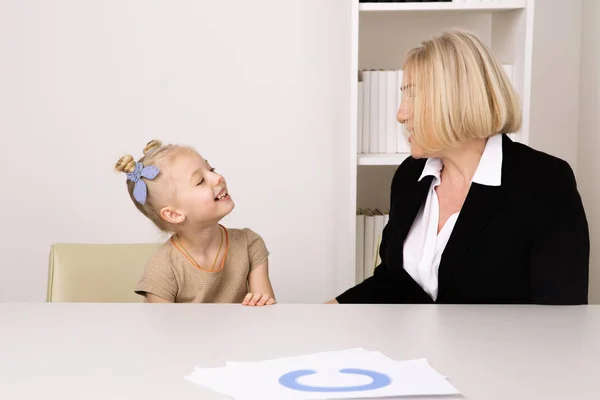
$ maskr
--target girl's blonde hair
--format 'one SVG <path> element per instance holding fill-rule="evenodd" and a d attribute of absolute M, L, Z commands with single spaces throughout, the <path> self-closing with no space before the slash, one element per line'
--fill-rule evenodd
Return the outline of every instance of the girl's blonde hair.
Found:
<path fill-rule="evenodd" d="M 160 140 L 153 140 L 148 142 L 143 151 L 144 156 L 139 159 L 136 163 L 132 155 L 125 155 L 118 160 L 114 167 L 118 172 L 131 173 L 135 170 L 137 164 L 139 163 L 144 167 L 152 166 L 158 167 L 167 163 L 163 162 L 174 157 L 177 150 L 187 149 L 189 148 L 177 145 L 163 145 Z M 126 180 L 127 190 L 133 202 L 140 212 L 153 222 L 161 231 L 166 232 L 170 230 L 166 222 L 160 215 L 160 211 L 161 205 L 157 201 L 159 190 L 159 185 L 163 185 L 164 174 L 161 170 L 154 179 L 148 179 L 141 177 L 144 181 L 147 187 L 146 199 L 143 203 L 137 200 L 134 196 L 134 192 L 135 182 L 129 179 Z"/>
<path fill-rule="evenodd" d="M 411 91 L 413 114 L 414 140 L 426 152 L 432 153 L 455 146 L 469 139 L 483 139 L 499 133 L 509 133 L 518 131 L 522 125 L 521 106 L 518 96 L 504 70 L 487 46 L 471 32 L 459 29 L 453 29 L 445 32 L 440 36 L 425 41 L 419 46 L 412 49 L 406 54 L 404 62 L 404 76 L 409 75 L 411 88 L 402 88 Z"/>

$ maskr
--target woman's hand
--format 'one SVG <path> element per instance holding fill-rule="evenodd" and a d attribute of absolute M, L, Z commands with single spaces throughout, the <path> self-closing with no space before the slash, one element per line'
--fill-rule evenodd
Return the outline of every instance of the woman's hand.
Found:
<path fill-rule="evenodd" d="M 258 306 L 271 305 L 276 304 L 275 299 L 267 294 L 257 293 L 248 293 L 243 300 L 242 305 L 247 306 Z"/>

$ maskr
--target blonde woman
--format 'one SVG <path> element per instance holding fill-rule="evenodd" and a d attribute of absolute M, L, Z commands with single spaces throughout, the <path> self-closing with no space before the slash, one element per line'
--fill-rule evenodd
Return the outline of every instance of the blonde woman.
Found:
<path fill-rule="evenodd" d="M 381 262 L 371 277 L 327 303 L 424 303 L 533 304 L 574 305 L 588 303 L 589 239 L 588 226 L 572 169 L 565 161 L 512 141 L 506 134 L 521 129 L 521 110 L 517 96 L 502 68 L 486 45 L 470 32 L 451 30 L 426 42 L 406 53 L 401 91 L 403 96 L 396 119 L 405 126 L 412 154 L 398 169 L 392 181 L 390 220 L 384 231 L 380 252 Z"/>

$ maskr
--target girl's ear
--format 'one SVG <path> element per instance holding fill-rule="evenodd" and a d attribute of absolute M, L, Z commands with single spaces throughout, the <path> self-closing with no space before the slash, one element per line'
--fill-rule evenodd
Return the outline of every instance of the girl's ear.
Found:
<path fill-rule="evenodd" d="M 180 224 L 185 220 L 185 214 L 178 210 L 172 207 L 163 207 L 160 211 L 160 216 L 166 221 L 170 223 L 175 225 Z"/>

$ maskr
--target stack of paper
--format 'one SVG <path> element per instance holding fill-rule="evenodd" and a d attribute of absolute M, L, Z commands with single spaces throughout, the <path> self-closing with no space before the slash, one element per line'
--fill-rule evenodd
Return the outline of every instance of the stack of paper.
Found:
<path fill-rule="evenodd" d="M 426 396 L 455 395 L 459 393 L 444 376 L 435 371 L 424 359 L 405 361 L 396 361 L 376 351 L 368 351 L 362 348 L 355 348 L 350 350 L 335 351 L 249 363 L 243 362 L 227 362 L 225 367 L 211 368 L 196 368 L 186 379 L 238 400 L 273 399 L 330 399 L 373 398 L 407 396 Z"/>

